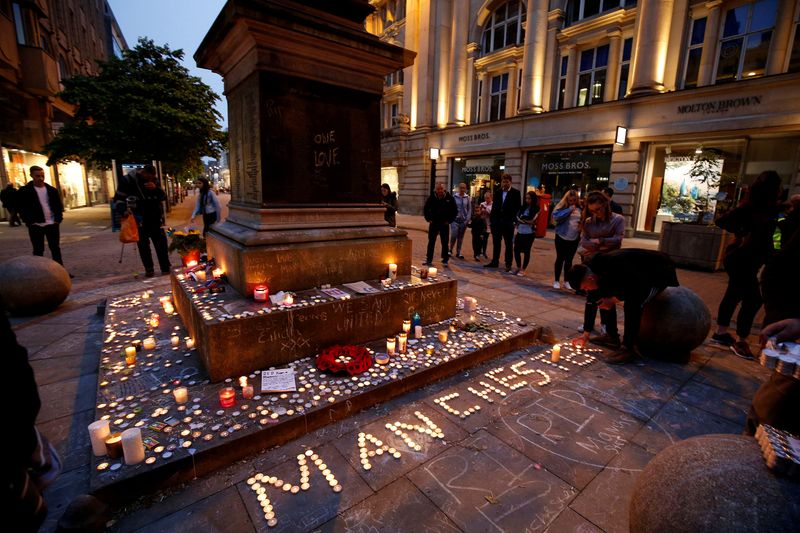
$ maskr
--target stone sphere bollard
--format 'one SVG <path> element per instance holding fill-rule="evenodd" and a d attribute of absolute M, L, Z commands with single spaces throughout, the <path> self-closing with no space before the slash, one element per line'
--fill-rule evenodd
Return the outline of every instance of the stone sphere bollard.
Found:
<path fill-rule="evenodd" d="M 636 482 L 629 507 L 630 533 L 723 531 L 728 532 L 773 532 L 796 531 L 800 522 L 800 482 L 775 476 L 767 469 L 759 446 L 754 438 L 740 435 L 705 435 L 678 442 L 658 454 L 643 470 Z"/>
<path fill-rule="evenodd" d="M 711 314 L 705 303 L 692 291 L 685 287 L 668 287 L 645 306 L 643 312 L 638 345 L 642 352 L 650 356 L 674 360 L 686 360 L 690 352 L 705 341 L 711 325 Z"/>
<path fill-rule="evenodd" d="M 0 264 L 0 299 L 8 311 L 16 315 L 34 315 L 46 313 L 58 307 L 68 296 L 72 285 L 69 275 L 64 267 L 48 258 L 36 256 L 22 256 L 11 259 Z"/>

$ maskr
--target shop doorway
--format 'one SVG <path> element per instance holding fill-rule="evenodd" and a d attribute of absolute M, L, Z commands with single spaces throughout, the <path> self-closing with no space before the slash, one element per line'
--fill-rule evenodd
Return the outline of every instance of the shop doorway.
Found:
<path fill-rule="evenodd" d="M 499 187 L 501 175 L 505 170 L 505 158 L 503 153 L 499 155 L 488 155 L 473 157 L 456 157 L 451 160 L 452 164 L 451 182 L 450 184 L 451 192 L 456 192 L 459 183 L 467 183 L 469 195 L 474 208 L 484 201 L 485 193 Z"/>

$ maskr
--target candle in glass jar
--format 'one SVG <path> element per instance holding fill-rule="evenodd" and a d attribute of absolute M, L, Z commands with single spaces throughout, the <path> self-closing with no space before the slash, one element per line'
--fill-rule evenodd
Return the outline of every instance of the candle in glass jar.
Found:
<path fill-rule="evenodd" d="M 198 264 L 199 263 L 195 260 L 189 260 L 186 264 L 187 269 L 190 269 L 196 267 Z"/>
<path fill-rule="evenodd" d="M 165 313 L 169 315 L 174 314 L 175 310 L 174 305 L 170 302 L 168 302 L 164 304 L 163 308 Z"/>
<path fill-rule="evenodd" d="M 242 394 L 243 398 L 248 399 L 252 399 L 254 395 L 254 388 L 252 385 L 248 384 L 243 387 L 242 388 Z"/>
<path fill-rule="evenodd" d="M 205 282 L 207 278 L 206 275 L 206 270 L 204 269 L 200 269 L 194 272 L 199 282 Z"/>
<path fill-rule="evenodd" d="M 159 298 L 159 302 L 162 306 L 166 304 L 167 303 L 171 303 L 172 297 L 169 295 L 165 295 L 160 297 Z"/>
<path fill-rule="evenodd" d="M 188 389 L 185 387 L 176 387 L 173 391 L 173 393 L 176 403 L 181 404 L 185 404 L 188 400 Z"/>
<path fill-rule="evenodd" d="M 428 270 L 428 276 L 432 278 L 436 277 L 437 273 L 438 273 L 438 269 L 434 267 L 429 267 Z"/>
<path fill-rule="evenodd" d="M 551 361 L 555 363 L 559 361 L 560 359 L 561 345 L 559 344 L 555 344 L 552 348 Z"/>
<path fill-rule="evenodd" d="M 145 460 L 145 452 L 140 428 L 129 428 L 122 432 L 121 437 L 121 441 L 124 458 L 126 465 L 135 465 Z"/>
<path fill-rule="evenodd" d="M 135 365 L 136 361 L 136 352 L 135 348 L 133 349 L 129 352 L 127 348 L 126 349 L 125 355 L 126 365 L 131 366 Z"/>
<path fill-rule="evenodd" d="M 143 348 L 146 350 L 151 350 L 155 349 L 156 345 L 156 341 L 154 337 L 148 337 L 144 339 L 143 344 Z"/>
<path fill-rule="evenodd" d="M 438 333 L 438 340 L 443 343 L 446 343 L 448 339 L 448 330 L 444 329 L 446 330 L 440 330 Z"/>
<path fill-rule="evenodd" d="M 419 272 L 420 272 L 420 278 L 423 279 L 427 279 L 429 272 L 429 271 L 428 267 L 422 267 Z"/>
<path fill-rule="evenodd" d="M 393 280 L 395 280 L 397 276 L 397 264 L 391 262 L 388 266 L 389 277 Z"/>
<path fill-rule="evenodd" d="M 225 387 L 219 391 L 219 397 L 220 405 L 225 408 L 235 406 L 235 390 L 231 387 Z"/>
<path fill-rule="evenodd" d="M 387 352 L 389 356 L 395 355 L 396 351 L 396 338 L 394 337 L 389 337 L 386 342 L 387 350 Z"/>
<path fill-rule="evenodd" d="M 113 433 L 108 436 L 105 440 L 106 452 L 109 458 L 114 459 L 121 457 L 123 452 L 121 435 L 118 433 Z"/>
<path fill-rule="evenodd" d="M 172 335 L 171 338 L 171 345 L 178 347 L 181 341 L 180 337 L 177 335 Z"/>
<path fill-rule="evenodd" d="M 421 338 L 423 335 L 423 331 L 422 326 L 418 325 L 414 327 L 415 333 L 415 338 Z"/>
<path fill-rule="evenodd" d="M 293 305 L 294 301 L 294 297 L 291 293 L 287 293 L 284 298 L 283 304 L 287 306 L 292 305 Z"/>
<path fill-rule="evenodd" d="M 411 329 L 411 320 L 404 320 L 402 326 L 402 331 L 406 333 L 409 333 Z"/>
<path fill-rule="evenodd" d="M 268 289 L 266 285 L 257 285 L 254 289 L 253 296 L 255 301 L 266 301 L 268 297 Z"/>
<path fill-rule="evenodd" d="M 477 308 L 477 300 L 473 297 L 464 297 L 464 310 L 466 313 L 470 313 L 474 312 Z"/>
<path fill-rule="evenodd" d="M 110 436 L 109 421 L 107 420 L 99 420 L 90 424 L 88 427 L 93 454 L 96 456 L 103 456 L 107 453 L 105 440 Z"/>
<path fill-rule="evenodd" d="M 403 332 L 405 333 L 400 333 L 397 337 L 397 344 L 398 350 L 400 354 L 405 354 L 407 350 L 407 333 Z"/>
<path fill-rule="evenodd" d="M 132 346 L 129 346 L 125 348 L 125 355 L 126 359 L 130 356 L 134 357 L 135 359 L 136 353 L 136 347 Z"/>

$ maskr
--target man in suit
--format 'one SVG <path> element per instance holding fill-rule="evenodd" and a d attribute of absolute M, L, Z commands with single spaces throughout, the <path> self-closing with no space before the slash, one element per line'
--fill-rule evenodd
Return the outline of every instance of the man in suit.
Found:
<path fill-rule="evenodd" d="M 20 217 L 27 225 L 34 255 L 43 256 L 46 238 L 53 260 L 63 265 L 60 247 L 60 224 L 63 218 L 63 206 L 60 195 L 57 189 L 45 183 L 45 173 L 43 167 L 33 166 L 29 170 L 32 181 L 20 188 L 18 194 L 18 206 Z"/>
<path fill-rule="evenodd" d="M 510 174 L 503 174 L 501 178 L 501 186 L 493 193 L 494 201 L 490 217 L 493 248 L 493 254 L 491 262 L 483 266 L 487 268 L 495 268 L 499 267 L 501 240 L 505 243 L 505 268 L 507 272 L 511 271 L 513 255 L 513 240 L 516 217 L 521 205 L 521 192 L 511 186 L 512 180 Z"/>

